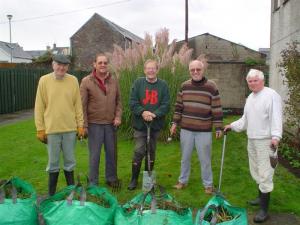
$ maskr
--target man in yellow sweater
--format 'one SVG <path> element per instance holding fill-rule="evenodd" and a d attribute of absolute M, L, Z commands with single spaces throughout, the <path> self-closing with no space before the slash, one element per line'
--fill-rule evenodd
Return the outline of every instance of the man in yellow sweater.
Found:
<path fill-rule="evenodd" d="M 74 185 L 74 175 L 73 171 L 76 163 L 74 152 L 76 140 L 76 134 L 80 139 L 84 136 L 82 107 L 78 81 L 76 77 L 67 73 L 70 62 L 68 58 L 63 55 L 55 55 L 52 62 L 53 72 L 45 75 L 40 78 L 37 90 L 35 105 L 35 123 L 37 131 L 37 138 L 42 142 L 47 144 L 48 154 L 48 164 L 46 170 L 49 174 L 48 189 L 48 193 L 50 196 L 55 194 L 60 166 L 59 168 L 60 151 L 62 151 L 64 160 L 63 167 L 67 185 Z"/>

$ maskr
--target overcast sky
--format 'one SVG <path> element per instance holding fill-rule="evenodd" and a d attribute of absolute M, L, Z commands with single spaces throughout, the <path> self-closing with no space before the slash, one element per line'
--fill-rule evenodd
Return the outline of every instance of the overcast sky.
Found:
<path fill-rule="evenodd" d="M 45 50 L 47 45 L 52 46 L 54 42 L 59 47 L 66 46 L 70 46 L 70 38 L 95 12 L 124 28 L 143 38 L 146 31 L 153 36 L 161 28 L 165 28 L 169 29 L 170 39 L 184 40 L 185 26 L 185 0 L 0 0 L 0 41 L 4 41 L 9 42 L 9 24 L 6 15 L 10 14 L 13 15 L 11 26 L 12 30 L 12 43 L 18 43 L 26 50 Z M 269 47 L 270 31 L 270 0 L 189 0 L 189 37 L 191 37 L 205 33 L 209 33 L 256 50 L 262 47 Z"/>

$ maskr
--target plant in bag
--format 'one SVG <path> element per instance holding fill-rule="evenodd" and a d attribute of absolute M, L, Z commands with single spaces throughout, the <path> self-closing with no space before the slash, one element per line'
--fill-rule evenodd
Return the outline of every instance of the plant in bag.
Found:
<path fill-rule="evenodd" d="M 36 205 L 35 207 L 36 199 L 36 193 L 32 186 L 26 182 L 16 177 L 14 177 L 8 180 L 4 180 L 0 181 L 0 217 L 1 219 L 0 224 L 3 225 L 21 225 L 19 224 L 26 225 L 35 225 L 38 223 Z"/>
<path fill-rule="evenodd" d="M 79 180 L 77 186 L 69 186 L 58 192 L 56 194 L 41 202 L 40 207 L 40 211 L 44 220 L 46 224 L 50 225 L 52 224 L 58 225 L 71 224 L 75 225 L 78 224 L 108 225 L 113 224 L 114 215 L 115 209 L 117 206 L 117 201 L 112 195 L 108 193 L 107 189 L 92 185 L 87 187 L 82 185 Z"/>
<path fill-rule="evenodd" d="M 159 194 L 155 193 L 155 188 L 154 187 L 148 192 L 141 193 L 136 196 L 130 201 L 124 205 L 117 208 L 115 216 L 115 225 L 167 225 L 175 225 L 179 224 L 184 225 L 193 225 L 192 214 L 191 209 L 183 206 L 178 203 L 174 198 L 164 192 L 164 189 L 160 186 L 156 184 L 156 188 L 160 190 Z"/>

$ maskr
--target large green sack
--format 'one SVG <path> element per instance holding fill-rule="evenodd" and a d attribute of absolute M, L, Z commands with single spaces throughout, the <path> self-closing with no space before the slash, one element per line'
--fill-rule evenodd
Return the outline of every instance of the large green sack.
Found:
<path fill-rule="evenodd" d="M 44 222 L 48 225 L 109 225 L 113 224 L 114 218 L 115 210 L 118 204 L 116 198 L 109 193 L 106 188 L 102 188 L 97 186 L 89 186 L 86 190 L 84 196 L 94 196 L 92 200 L 87 197 L 86 200 L 81 201 L 77 198 L 76 200 L 75 196 L 79 196 L 82 197 L 82 193 L 83 187 L 72 186 L 68 186 L 59 192 L 41 202 L 39 210 L 42 215 Z M 74 199 L 68 200 L 72 192 Z"/>
<path fill-rule="evenodd" d="M 153 196 L 149 194 L 145 194 L 141 193 L 136 196 L 130 201 L 124 205 L 117 208 L 115 216 L 115 225 L 193 225 L 192 213 L 190 208 L 178 208 L 176 213 L 176 209 L 172 210 L 172 208 L 168 207 L 165 209 L 156 208 L 154 213 L 150 208 Z M 161 196 L 162 199 L 156 201 L 163 201 L 170 202 L 174 206 L 180 207 L 178 203 L 168 194 L 165 194 Z M 140 208 L 141 205 L 144 208 Z"/>
<path fill-rule="evenodd" d="M 245 209 L 244 208 L 234 207 L 221 196 L 219 195 L 215 195 L 215 196 L 211 198 L 204 208 L 205 209 L 199 210 L 198 210 L 195 221 L 195 225 L 208 225 L 212 224 L 225 225 L 248 225 L 247 213 Z M 228 217 L 227 221 L 221 222 L 217 222 L 217 218 L 224 218 L 224 212 L 226 213 L 225 214 L 231 216 L 229 217 Z"/>
<path fill-rule="evenodd" d="M 9 180 L 2 183 L 0 190 L 0 225 L 34 225 L 38 224 L 38 220 L 36 206 L 36 201 L 37 197 L 34 188 L 28 183 L 16 177 Z"/>

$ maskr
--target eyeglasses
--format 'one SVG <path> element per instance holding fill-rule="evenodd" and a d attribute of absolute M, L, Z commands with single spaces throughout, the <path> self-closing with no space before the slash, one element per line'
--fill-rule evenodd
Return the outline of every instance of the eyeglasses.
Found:
<path fill-rule="evenodd" d="M 191 72 L 199 72 L 203 69 L 199 68 L 194 68 L 189 70 Z"/>
<path fill-rule="evenodd" d="M 102 65 L 107 65 L 109 63 L 106 61 L 100 61 L 96 63 L 101 65 L 104 64 Z"/>

